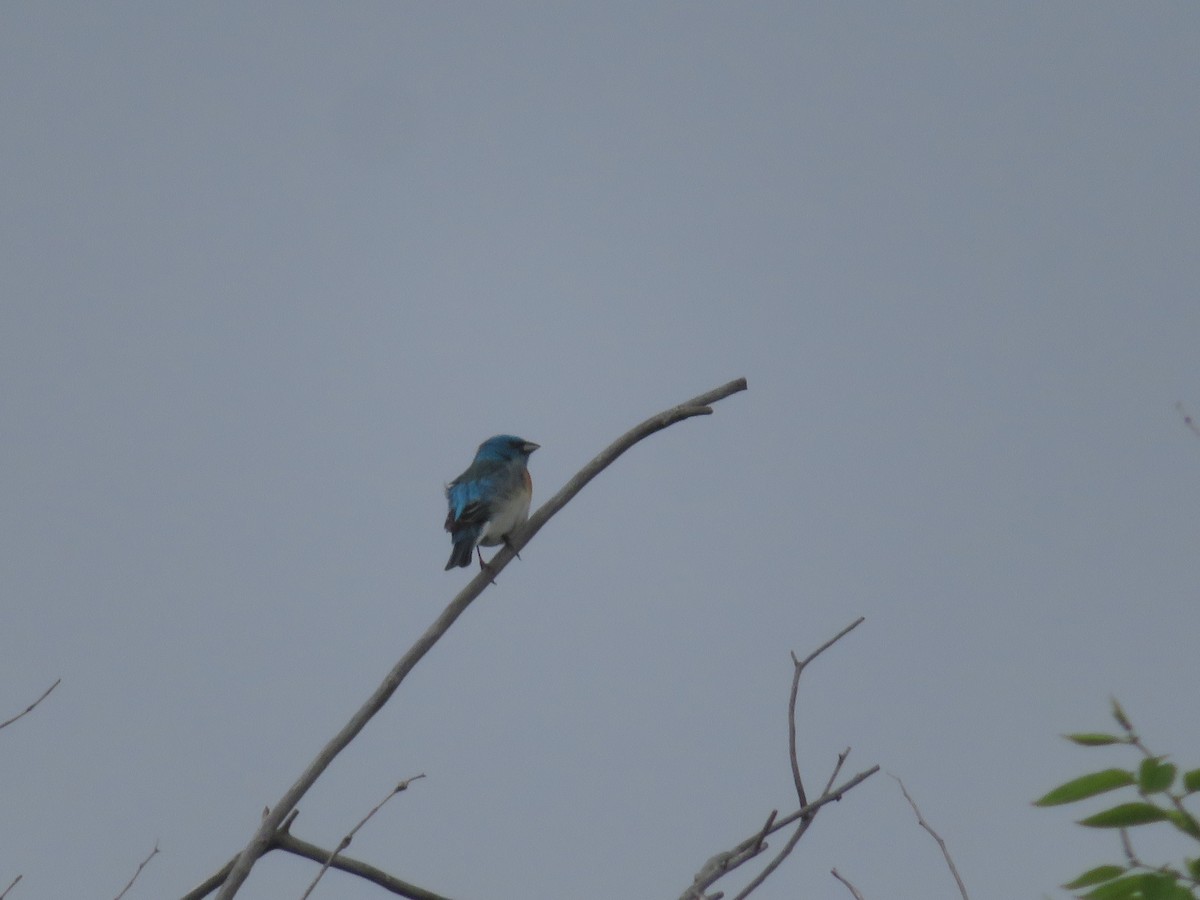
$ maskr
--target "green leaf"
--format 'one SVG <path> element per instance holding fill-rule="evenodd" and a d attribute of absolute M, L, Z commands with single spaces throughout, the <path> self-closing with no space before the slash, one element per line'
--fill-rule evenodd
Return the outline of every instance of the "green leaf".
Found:
<path fill-rule="evenodd" d="M 1169 789 L 1174 781 L 1177 769 L 1173 764 L 1161 762 L 1157 759 L 1150 758 L 1142 761 L 1139 770 L 1138 782 L 1140 791 L 1144 794 L 1158 793 Z"/>
<path fill-rule="evenodd" d="M 1122 804 L 1095 814 L 1079 821 L 1078 824 L 1089 827 L 1104 828 L 1122 828 L 1166 820 L 1168 816 L 1167 812 L 1152 804 L 1136 802 Z"/>
<path fill-rule="evenodd" d="M 1194 838 L 1200 841 L 1200 825 L 1194 817 L 1184 812 L 1177 810 L 1171 810 L 1166 812 L 1165 816 L 1176 828 Z"/>
<path fill-rule="evenodd" d="M 1079 777 L 1054 788 L 1033 804 L 1037 806 L 1050 806 L 1073 802 L 1115 789 L 1134 784 L 1135 779 L 1132 773 L 1121 769 L 1112 768 Z"/>
<path fill-rule="evenodd" d="M 1109 881 L 1125 873 L 1126 869 L 1122 866 L 1112 865 L 1101 865 L 1085 872 L 1071 882 L 1062 885 L 1063 889 L 1073 890 L 1098 884 L 1105 881 Z"/>
<path fill-rule="evenodd" d="M 1083 895 L 1087 900 L 1135 900 L 1140 897 L 1141 882 L 1143 875 L 1135 874 L 1119 878 L 1102 885 Z"/>
<path fill-rule="evenodd" d="M 1083 896 L 1092 900 L 1174 900 L 1178 897 L 1192 897 L 1186 888 L 1181 896 L 1178 892 L 1181 888 L 1172 875 L 1154 872 L 1152 873 L 1138 873 L 1125 876 L 1101 885 Z"/>
<path fill-rule="evenodd" d="M 1084 746 L 1100 746 L 1124 743 L 1128 743 L 1126 739 L 1117 736 L 1101 733 L 1073 733 L 1062 736 L 1071 742 Z"/>
<path fill-rule="evenodd" d="M 1185 861 L 1191 878 L 1195 881 L 1200 881 L 1200 859 L 1186 859 Z"/>
<path fill-rule="evenodd" d="M 1183 778 L 1183 786 L 1188 793 L 1200 791 L 1200 769 L 1194 769 L 1184 773 Z"/>
<path fill-rule="evenodd" d="M 1161 873 L 1149 873 L 1142 876 L 1141 894 L 1147 900 L 1172 900 L 1176 895 L 1176 878 L 1172 875 Z"/>

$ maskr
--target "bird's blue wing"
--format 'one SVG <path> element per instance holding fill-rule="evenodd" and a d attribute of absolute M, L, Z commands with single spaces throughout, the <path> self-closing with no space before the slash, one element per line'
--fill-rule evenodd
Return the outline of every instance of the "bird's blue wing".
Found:
<path fill-rule="evenodd" d="M 487 501 L 491 479 L 473 479 L 453 482 L 447 489 L 449 509 L 447 521 L 447 531 L 453 527 L 485 522 L 490 516 L 490 505 Z"/>

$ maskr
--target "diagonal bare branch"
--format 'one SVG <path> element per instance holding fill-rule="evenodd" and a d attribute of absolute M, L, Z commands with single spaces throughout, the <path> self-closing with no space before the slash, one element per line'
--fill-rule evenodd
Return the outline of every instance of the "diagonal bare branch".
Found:
<path fill-rule="evenodd" d="M 901 779 L 894 775 L 890 776 L 896 780 L 900 787 L 903 795 L 917 816 L 918 824 L 931 835 L 940 848 L 946 863 L 957 884 L 962 900 L 970 900 L 964 883 L 955 865 L 944 840 L 926 821 L 916 803 L 906 789 Z"/>
<path fill-rule="evenodd" d="M 0 894 L 0 900 L 4 900 L 15 885 L 20 882 L 23 876 L 18 874 Z"/>
<path fill-rule="evenodd" d="M 29 713 L 41 703 L 61 682 L 61 678 L 59 678 L 48 688 L 43 693 L 40 697 L 18 714 L 0 724 L 0 730 L 10 725 Z"/>
<path fill-rule="evenodd" d="M 835 878 L 846 886 L 856 900 L 864 900 L 862 895 L 850 881 L 840 874 L 836 868 L 832 868 L 831 873 Z"/>
<path fill-rule="evenodd" d="M 160 852 L 157 840 L 154 847 L 148 856 L 141 861 L 133 875 L 114 900 L 121 900 L 133 885 L 151 859 Z"/>
<path fill-rule="evenodd" d="M 545 524 L 589 482 L 635 444 L 664 428 L 694 416 L 711 414 L 711 404 L 747 388 L 746 379 L 739 378 L 651 417 L 624 434 L 587 464 L 556 494 L 536 511 L 524 526 L 489 562 L 488 570 L 477 574 L 400 659 L 368 699 L 343 727 L 319 752 L 315 758 L 263 819 L 249 841 L 237 856 L 220 889 L 217 900 L 232 900 L 248 876 L 255 863 L 266 851 L 284 819 L 332 762 L 383 707 L 404 679 L 466 609 Z"/>
<path fill-rule="evenodd" d="M 357 876 L 378 886 L 395 895 L 413 900 L 448 900 L 448 898 L 407 882 L 369 864 L 335 852 L 330 860 L 330 867 Z M 319 863 L 323 863 L 332 856 L 328 850 L 303 840 L 287 832 L 280 832 L 273 843 L 273 849 L 278 849 Z"/>

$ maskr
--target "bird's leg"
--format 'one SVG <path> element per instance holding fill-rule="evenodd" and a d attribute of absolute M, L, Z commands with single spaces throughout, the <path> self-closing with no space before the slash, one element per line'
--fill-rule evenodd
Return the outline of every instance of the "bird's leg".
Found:
<path fill-rule="evenodd" d="M 509 548 L 514 554 L 516 558 L 521 559 L 520 555 L 517 549 L 514 544 L 510 541 L 509 537 L 506 533 L 502 539 L 505 546 Z"/>
<path fill-rule="evenodd" d="M 476 550 L 480 566 L 482 572 L 488 573 L 490 583 L 494 585 L 496 584 L 495 577 L 495 572 L 491 566 L 483 560 L 482 553 L 477 544 L 476 546 Z"/>

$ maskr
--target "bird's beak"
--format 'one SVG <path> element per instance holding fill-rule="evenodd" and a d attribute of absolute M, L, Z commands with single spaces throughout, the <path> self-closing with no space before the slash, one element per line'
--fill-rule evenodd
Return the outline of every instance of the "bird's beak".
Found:
<path fill-rule="evenodd" d="M 540 448 L 539 444 L 527 441 L 522 446 L 523 451 L 527 454 L 529 454 L 536 450 Z"/>

